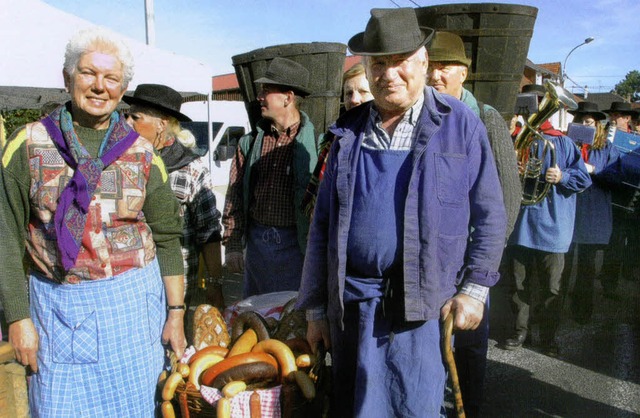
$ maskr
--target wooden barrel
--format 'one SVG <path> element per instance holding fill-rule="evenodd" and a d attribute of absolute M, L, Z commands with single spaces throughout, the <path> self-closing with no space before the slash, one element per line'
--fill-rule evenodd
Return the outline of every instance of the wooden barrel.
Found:
<path fill-rule="evenodd" d="M 486 3 L 477 4 L 452 4 L 415 8 L 420 25 L 428 26 L 441 31 L 448 31 L 459 35 L 464 42 L 467 57 L 471 59 L 470 73 L 465 83 L 465 87 L 472 92 L 477 99 L 496 108 L 506 120 L 510 120 L 513 114 L 517 95 L 519 91 L 538 8 L 512 4 Z"/>
<path fill-rule="evenodd" d="M 256 124 L 261 116 L 257 97 L 258 89 L 253 82 L 264 75 L 271 60 L 277 56 L 290 59 L 303 65 L 310 73 L 309 89 L 313 92 L 302 101 L 301 108 L 310 118 L 315 127 L 317 134 L 324 132 L 338 118 L 341 93 L 341 87 L 343 68 L 346 55 L 346 45 L 339 43 L 311 42 L 279 45 L 262 48 L 232 57 L 232 60 L 252 129 L 255 130 Z"/>

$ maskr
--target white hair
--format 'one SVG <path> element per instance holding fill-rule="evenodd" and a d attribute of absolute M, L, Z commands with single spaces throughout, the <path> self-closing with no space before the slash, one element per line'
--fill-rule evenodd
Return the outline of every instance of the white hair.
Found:
<path fill-rule="evenodd" d="M 100 28 L 92 28 L 82 30 L 75 34 L 69 41 L 66 46 L 65 57 L 63 68 L 64 72 L 69 75 L 73 75 L 76 70 L 78 62 L 84 54 L 92 52 L 101 52 L 110 54 L 119 60 L 123 67 L 123 76 L 122 85 L 125 89 L 133 77 L 134 73 L 134 59 L 126 43 L 109 32 Z"/>

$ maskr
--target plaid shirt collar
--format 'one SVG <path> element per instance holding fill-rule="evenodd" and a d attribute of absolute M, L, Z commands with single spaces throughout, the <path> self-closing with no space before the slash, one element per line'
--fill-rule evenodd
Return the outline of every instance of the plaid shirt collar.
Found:
<path fill-rule="evenodd" d="M 413 145 L 413 131 L 419 120 L 420 113 L 424 103 L 424 91 L 411 108 L 407 110 L 398 124 L 394 132 L 393 137 L 390 138 L 387 132 L 382 127 L 382 122 L 381 117 L 374 104 L 371 109 L 364 137 L 363 146 L 374 149 L 382 149 L 405 150 L 411 149 Z"/>

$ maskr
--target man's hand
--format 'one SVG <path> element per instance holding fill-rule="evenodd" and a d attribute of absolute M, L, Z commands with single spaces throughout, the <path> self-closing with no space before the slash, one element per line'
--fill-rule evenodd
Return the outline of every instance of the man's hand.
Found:
<path fill-rule="evenodd" d="M 318 343 L 323 341 L 325 349 L 329 349 L 331 345 L 331 341 L 329 329 L 329 325 L 327 320 L 317 320 L 315 321 L 308 321 L 307 333 L 306 337 L 309 344 L 314 353 L 316 354 Z"/>
<path fill-rule="evenodd" d="M 186 338 L 184 332 L 184 320 L 185 310 L 170 310 L 168 314 L 167 320 L 164 326 L 162 334 L 162 343 L 165 344 L 169 343 L 172 349 L 175 353 L 178 359 L 182 358 L 185 349 L 187 345 Z"/>
<path fill-rule="evenodd" d="M 226 254 L 225 264 L 229 273 L 241 273 L 244 269 L 244 260 L 242 252 L 231 252 Z"/>
<path fill-rule="evenodd" d="M 444 320 L 451 311 L 453 311 L 454 319 L 453 325 L 455 330 L 472 330 L 478 327 L 482 319 L 484 311 L 484 303 L 465 294 L 458 294 L 446 302 L 441 309 L 441 319 Z"/>
<path fill-rule="evenodd" d="M 562 178 L 562 172 L 559 168 L 557 164 L 553 167 L 551 167 L 546 171 L 545 176 L 545 181 L 548 183 L 552 184 L 556 184 L 560 182 Z"/>
<path fill-rule="evenodd" d="M 33 322 L 30 318 L 26 318 L 9 324 L 9 342 L 14 348 L 17 361 L 26 366 L 30 366 L 33 372 L 37 372 L 38 368 L 37 361 L 37 353 L 39 345 L 39 338 Z"/>

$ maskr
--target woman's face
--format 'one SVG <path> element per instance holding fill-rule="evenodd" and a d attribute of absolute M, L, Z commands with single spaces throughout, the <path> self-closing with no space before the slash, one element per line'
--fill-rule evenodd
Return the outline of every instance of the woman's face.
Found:
<path fill-rule="evenodd" d="M 583 125 L 588 126 L 592 126 L 592 127 L 596 125 L 596 121 L 594 117 L 592 115 L 586 114 L 588 115 L 583 116 L 581 122 Z"/>
<path fill-rule="evenodd" d="M 111 115 L 124 95 L 126 88 L 123 84 L 123 65 L 116 57 L 110 54 L 101 52 L 88 52 L 81 56 L 73 73 L 69 74 L 64 73 L 65 84 L 71 96 L 72 102 L 72 112 L 74 121 L 81 126 L 97 129 L 103 129 L 108 127 Z"/>
<path fill-rule="evenodd" d="M 370 91 L 368 82 L 364 73 L 358 75 L 345 80 L 343 90 L 343 100 L 346 111 L 350 109 L 368 101 L 373 100 L 373 96 Z"/>
<path fill-rule="evenodd" d="M 166 122 L 161 118 L 144 111 L 144 109 L 135 105 L 132 105 L 127 116 L 127 123 L 137 132 L 143 137 L 150 141 L 157 150 L 164 148 L 164 133 L 166 129 Z"/>

